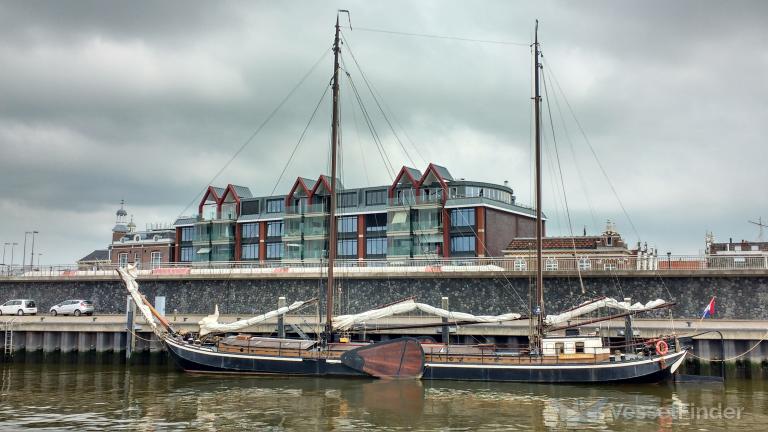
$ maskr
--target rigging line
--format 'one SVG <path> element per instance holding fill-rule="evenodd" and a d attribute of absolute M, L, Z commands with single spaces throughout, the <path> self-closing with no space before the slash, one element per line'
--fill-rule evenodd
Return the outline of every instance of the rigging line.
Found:
<path fill-rule="evenodd" d="M 508 41 L 490 40 L 470 38 L 458 37 L 445 35 L 441 35 L 421 33 L 403 32 L 379 29 L 360 27 L 355 27 L 353 31 L 362 31 L 380 33 L 404 36 L 438 39 L 454 40 L 459 41 L 503 45 L 520 46 L 529 47 L 531 43 L 524 43 Z"/>
<path fill-rule="evenodd" d="M 359 106 L 373 139 L 382 160 L 388 172 L 390 178 L 393 182 L 396 175 L 393 166 L 387 155 L 380 138 L 374 126 L 371 118 L 362 100 L 362 98 L 350 74 L 346 71 L 345 71 L 350 83 Z"/>
<path fill-rule="evenodd" d="M 353 120 L 355 128 L 355 132 L 360 153 L 360 159 L 363 165 L 364 173 L 366 181 L 366 186 L 370 187 L 371 185 L 366 162 L 366 158 L 363 150 L 362 140 L 360 136 L 359 127 L 359 123 L 356 110 L 350 101 L 349 107 L 350 105 L 353 117 Z M 348 98 L 351 98 L 351 87 L 347 79 L 347 85 L 350 89 L 347 95 Z"/>
<path fill-rule="evenodd" d="M 582 278 L 581 271 L 578 264 L 578 260 L 572 223 L 569 208 L 562 169 L 562 165 L 560 161 L 551 109 L 551 105 L 549 101 L 547 81 L 546 74 L 543 74 L 542 78 L 546 101 L 546 105 L 552 133 L 552 138 L 555 155 L 560 178 L 564 203 L 573 250 L 577 273 L 582 294 L 585 294 L 585 289 Z"/>
<path fill-rule="evenodd" d="M 411 164 L 413 167 L 415 164 L 402 141 L 401 141 L 383 108 L 379 102 L 373 89 L 370 83 L 351 49 L 351 47 L 347 39 L 345 38 L 344 46 L 350 54 L 362 77 L 375 103 L 391 130 L 396 140 L 402 149 L 406 157 Z"/>
<path fill-rule="evenodd" d="M 641 237 L 633 221 L 629 215 L 614 186 L 607 174 L 594 149 L 575 113 L 557 78 L 551 65 L 547 61 L 547 65 L 551 72 L 552 77 L 565 102 L 568 109 L 591 152 L 616 199 L 636 236 L 640 239 Z M 658 279 L 670 298 L 674 297 L 656 268 L 653 273 Z M 674 319 L 670 311 L 672 322 L 672 326 L 674 326 Z M 546 61 L 542 55 L 542 62 Z"/>
<path fill-rule="evenodd" d="M 406 129 L 404 128 L 392 109 L 388 105 L 381 94 L 371 82 L 371 87 L 375 93 L 375 97 L 378 97 L 381 101 L 383 105 L 389 112 L 396 126 L 398 126 L 404 134 L 406 139 L 414 150 L 423 163 L 427 164 L 428 163 L 427 159 L 423 156 L 418 147 L 413 141 L 408 134 Z M 345 36 L 344 41 L 348 51 L 352 54 L 350 46 L 348 41 Z M 399 140 L 399 137 L 395 137 Z"/>
<path fill-rule="evenodd" d="M 391 180 L 394 179 L 395 171 L 388 157 L 381 141 L 370 117 L 355 84 L 350 75 L 347 71 L 345 71 L 359 107 L 373 140 L 382 161 Z"/>
<path fill-rule="evenodd" d="M 464 226 L 469 228 L 475 237 L 487 254 L 487 245 L 486 243 L 475 229 L 475 225 L 470 225 L 467 217 L 463 212 L 459 211 L 455 212 L 450 211 L 449 214 L 449 221 L 443 221 L 443 223 L 451 223 L 451 214 L 458 214 L 464 222 Z M 524 309 L 528 308 L 530 314 L 530 306 L 522 297 L 517 291 L 514 286 L 502 271 L 502 275 L 506 282 L 508 286 L 521 303 Z M 477 223 L 477 215 L 475 212 L 475 223 Z M 454 210 L 461 210 L 460 209 L 451 209 Z M 449 247 L 449 245 L 443 247 Z"/>
<path fill-rule="evenodd" d="M 248 138 L 242 144 L 232 156 L 224 165 L 211 179 L 207 185 L 211 185 L 237 157 L 254 139 L 272 119 L 277 113 L 291 97 L 301 86 L 319 65 L 326 56 L 329 48 L 327 48 L 308 71 L 302 77 L 299 81 L 287 94 Z M 179 216 L 180 217 L 197 201 L 197 197 L 203 195 L 209 186 L 205 186 L 202 191 L 193 198 L 182 211 Z"/>
<path fill-rule="evenodd" d="M 585 196 L 592 220 L 593 229 L 599 230 L 593 204 L 589 195 L 587 192 L 586 183 L 584 179 L 582 171 L 579 165 L 573 141 L 570 136 L 563 112 L 556 92 L 553 92 L 553 97 L 567 141 L 572 155 L 581 186 Z M 545 73 L 549 73 L 551 78 L 551 72 L 549 72 L 549 67 L 547 67 Z"/>
<path fill-rule="evenodd" d="M 607 182 L 612 192 L 616 198 L 624 214 L 631 226 L 636 236 L 640 239 L 640 234 L 628 213 L 604 167 L 597 155 L 585 131 L 577 117 L 570 103 L 558 81 L 551 65 L 548 64 L 552 76 L 557 87 L 562 95 L 567 107 L 587 145 L 596 162 Z"/>
<path fill-rule="evenodd" d="M 331 86 L 325 86 L 324 92 L 322 94 L 312 113 L 299 138 L 294 146 L 292 151 L 277 180 L 269 196 L 274 196 L 276 190 L 285 173 L 293 159 L 293 158 L 304 139 L 309 128 L 317 113 L 319 108 L 326 96 L 330 87 Z"/>

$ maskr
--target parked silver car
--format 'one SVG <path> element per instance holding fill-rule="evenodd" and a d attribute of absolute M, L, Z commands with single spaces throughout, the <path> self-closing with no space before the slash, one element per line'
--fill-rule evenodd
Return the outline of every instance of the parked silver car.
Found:
<path fill-rule="evenodd" d="M 64 315 L 70 315 L 79 316 L 84 314 L 87 315 L 93 315 L 94 311 L 94 306 L 92 302 L 88 300 L 84 300 L 67 300 L 51 307 L 49 312 L 51 316 Z"/>
<path fill-rule="evenodd" d="M 0 315 L 23 315 L 27 314 L 34 315 L 37 313 L 37 308 L 34 300 L 24 299 L 18 299 L 12 300 L 6 302 L 0 306 Z"/>

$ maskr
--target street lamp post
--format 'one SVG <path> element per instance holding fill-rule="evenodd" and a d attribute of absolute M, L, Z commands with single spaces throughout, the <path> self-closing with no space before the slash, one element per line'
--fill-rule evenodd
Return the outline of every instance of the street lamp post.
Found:
<path fill-rule="evenodd" d="M 25 231 L 22 256 L 22 267 L 24 267 L 24 264 L 26 255 L 27 237 L 31 232 L 32 231 Z"/>
<path fill-rule="evenodd" d="M 9 242 L 5 242 L 3 246 L 3 253 L 2 264 L 5 265 L 6 249 L 7 246 L 11 244 Z"/>
<path fill-rule="evenodd" d="M 40 265 L 40 259 L 43 254 L 44 253 L 38 253 L 37 256 L 37 265 L 39 271 Z"/>
<path fill-rule="evenodd" d="M 11 263 L 9 269 L 9 273 L 11 268 L 13 268 L 14 260 L 14 254 L 15 246 L 19 245 L 18 244 L 17 242 L 13 242 L 12 244 L 11 242 Z"/>
<path fill-rule="evenodd" d="M 34 267 L 34 255 L 35 239 L 35 235 L 39 233 L 37 230 L 33 230 L 35 231 L 32 231 L 32 243 L 31 248 L 30 267 Z"/>
<path fill-rule="evenodd" d="M 671 252 L 668 251 L 667 253 L 668 261 L 668 270 L 671 270 Z"/>

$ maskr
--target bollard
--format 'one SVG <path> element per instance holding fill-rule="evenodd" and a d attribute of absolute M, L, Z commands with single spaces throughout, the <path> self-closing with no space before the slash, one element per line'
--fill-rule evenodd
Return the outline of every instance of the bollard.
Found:
<path fill-rule="evenodd" d="M 442 342 L 447 345 L 449 344 L 449 325 L 448 318 L 445 317 L 441 319 L 443 323 L 442 330 Z M 446 295 L 441 298 L 441 308 L 446 309 L 444 310 L 449 310 L 449 299 Z"/>
<path fill-rule="evenodd" d="M 277 328 L 278 326 L 278 338 L 285 338 L 285 332 L 284 315 L 280 314 L 278 317 Z M 278 309 L 282 308 L 286 306 L 286 298 L 282 296 L 278 298 Z"/>
<path fill-rule="evenodd" d="M 127 298 L 126 321 L 126 359 L 129 360 L 135 347 L 134 324 L 134 303 L 131 297 L 129 295 Z"/>

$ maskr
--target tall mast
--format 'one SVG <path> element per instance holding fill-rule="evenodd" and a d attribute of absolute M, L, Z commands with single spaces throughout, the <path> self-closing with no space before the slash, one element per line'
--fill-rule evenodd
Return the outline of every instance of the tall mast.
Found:
<path fill-rule="evenodd" d="M 536 319 L 536 327 L 533 341 L 536 348 L 540 348 L 540 342 L 543 335 L 543 327 L 544 309 L 543 292 L 542 253 L 543 243 L 542 238 L 543 234 L 542 211 L 541 141 L 540 120 L 540 104 L 541 100 L 539 84 L 539 71 L 541 67 L 539 60 L 538 21 L 536 19 L 534 47 L 534 104 L 535 116 L 535 144 L 536 184 L 535 188 L 536 200 L 536 278 L 535 305 L 538 312 Z"/>
<path fill-rule="evenodd" d="M 331 150 L 331 168 L 329 222 L 328 269 L 326 296 L 326 318 L 325 333 L 329 339 L 332 332 L 332 326 L 334 299 L 334 267 L 336 255 L 337 240 L 336 225 L 336 202 L 337 154 L 338 138 L 339 116 L 339 81 L 338 83 L 339 69 L 340 41 L 339 11 L 336 22 L 335 29 L 335 36 L 333 49 L 334 53 L 334 69 L 332 83 L 332 96 L 333 100 Z"/>

